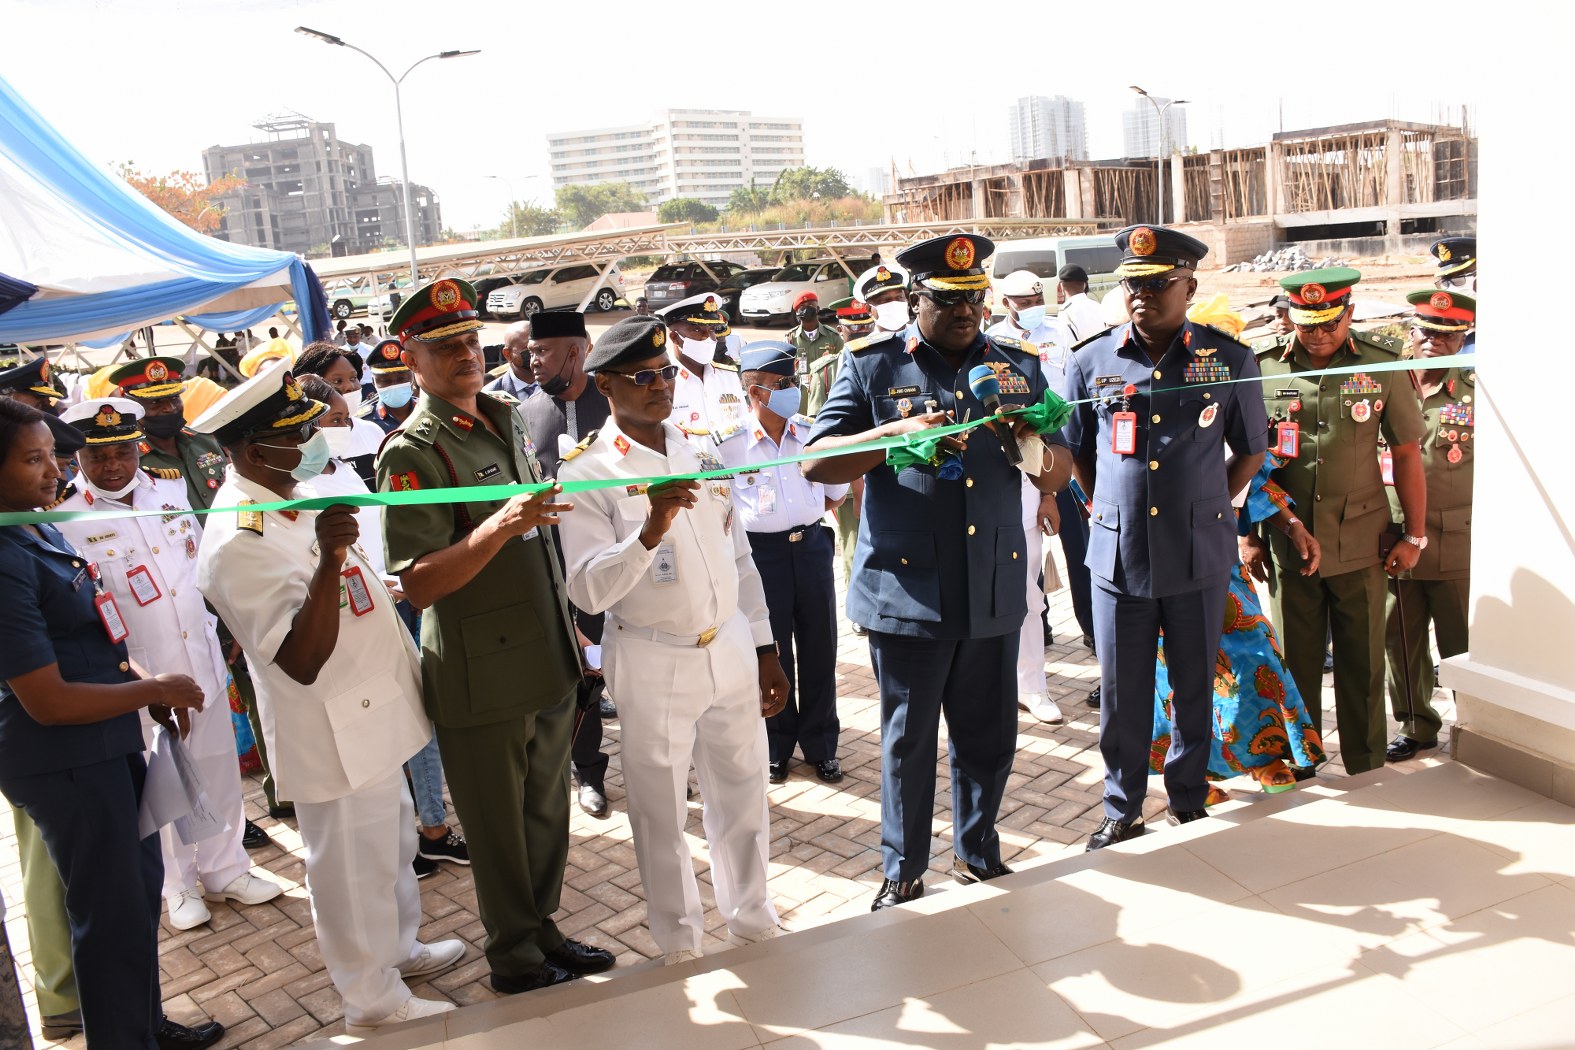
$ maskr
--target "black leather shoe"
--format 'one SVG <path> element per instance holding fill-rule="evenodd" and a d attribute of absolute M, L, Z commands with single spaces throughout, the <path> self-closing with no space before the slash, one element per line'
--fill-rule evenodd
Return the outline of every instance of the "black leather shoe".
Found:
<path fill-rule="evenodd" d="M 603 694 L 598 703 L 598 716 L 603 720 L 616 719 L 618 714 L 615 702 L 610 698 Z"/>
<path fill-rule="evenodd" d="M 983 868 L 969 864 L 960 857 L 955 855 L 951 871 L 952 878 L 961 885 L 966 885 L 988 881 L 1001 876 L 1011 874 L 1011 870 L 1003 863 L 999 862 L 987 868 Z"/>
<path fill-rule="evenodd" d="M 608 816 L 609 806 L 603 791 L 594 785 L 582 784 L 578 790 L 577 798 L 580 808 L 588 815 L 599 818 Z"/>
<path fill-rule="evenodd" d="M 834 758 L 814 763 L 815 772 L 818 779 L 825 783 L 839 783 L 844 777 L 843 771 L 838 760 Z"/>
<path fill-rule="evenodd" d="M 546 959 L 550 963 L 573 975 L 584 975 L 600 973 L 612 968 L 615 960 L 613 954 L 609 951 L 567 938 L 558 948 L 546 953 Z"/>
<path fill-rule="evenodd" d="M 924 895 L 924 887 L 922 881 L 918 879 L 904 881 L 884 879 L 871 908 L 874 912 L 883 908 L 897 906 L 918 899 Z"/>
<path fill-rule="evenodd" d="M 1395 738 L 1388 746 L 1386 750 L 1386 757 L 1389 762 L 1398 762 L 1407 760 L 1412 758 L 1422 751 L 1438 747 L 1436 741 L 1430 744 L 1425 744 L 1403 735 Z"/>
<path fill-rule="evenodd" d="M 258 825 L 247 819 L 244 826 L 243 836 L 241 841 L 244 848 L 249 850 L 260 848 L 269 844 L 270 840 L 265 832 Z"/>
<path fill-rule="evenodd" d="M 1081 642 L 1084 647 L 1092 650 L 1095 648 L 1095 638 L 1090 634 L 1083 634 L 1081 640 Z"/>
<path fill-rule="evenodd" d="M 271 805 L 268 810 L 268 815 L 274 819 L 279 819 L 292 818 L 296 815 L 293 803 L 285 803 L 277 805 Z"/>
<path fill-rule="evenodd" d="M 1096 709 L 1099 709 L 1101 705 L 1101 692 L 1102 686 L 1095 686 L 1090 692 L 1085 700 L 1086 706 Z"/>
<path fill-rule="evenodd" d="M 83 1032 L 83 1023 L 79 1009 L 65 1013 L 41 1017 L 41 1033 L 45 1039 L 56 1042 L 61 1042 Z"/>
<path fill-rule="evenodd" d="M 1171 810 L 1167 818 L 1167 822 L 1174 826 L 1178 826 L 1208 817 L 1210 815 L 1203 809 L 1183 811 Z"/>
<path fill-rule="evenodd" d="M 1126 822 L 1106 817 L 1100 827 L 1090 837 L 1086 851 L 1092 851 L 1140 836 L 1146 832 L 1146 828 L 1141 820 Z"/>
<path fill-rule="evenodd" d="M 490 984 L 494 991 L 506 995 L 517 994 L 561 984 L 577 979 L 579 975 L 568 971 L 551 961 L 544 961 L 538 968 L 526 974 L 515 976 L 508 976 L 495 973 L 490 974 Z"/>
<path fill-rule="evenodd" d="M 155 1035 L 156 1041 L 161 1050 L 204 1050 L 220 1041 L 225 1033 L 224 1026 L 216 1021 L 210 1021 L 194 1027 L 189 1027 L 175 1023 L 166 1018 L 161 1021 Z"/>
<path fill-rule="evenodd" d="M 1332 650 L 1325 649 L 1322 671 L 1325 674 L 1332 673 L 1334 666 Z"/>
<path fill-rule="evenodd" d="M 786 781 L 788 774 L 789 760 L 781 760 L 769 762 L 769 782 L 772 784 L 780 784 Z"/>

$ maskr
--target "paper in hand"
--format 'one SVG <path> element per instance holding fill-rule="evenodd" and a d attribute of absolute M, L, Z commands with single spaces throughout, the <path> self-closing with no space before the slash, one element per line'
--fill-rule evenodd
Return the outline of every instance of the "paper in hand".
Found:
<path fill-rule="evenodd" d="M 202 778 L 186 747 L 163 726 L 159 726 L 148 759 L 148 766 L 139 815 L 139 834 L 143 837 L 153 834 L 165 825 L 172 823 L 182 844 L 191 845 L 223 832 L 228 826 L 225 820 L 212 809 Z"/>

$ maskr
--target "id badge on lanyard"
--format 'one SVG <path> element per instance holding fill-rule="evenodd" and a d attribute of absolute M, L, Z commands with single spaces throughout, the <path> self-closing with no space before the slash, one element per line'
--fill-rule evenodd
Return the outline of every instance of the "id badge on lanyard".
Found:
<path fill-rule="evenodd" d="M 1137 414 L 1130 411 L 1118 411 L 1111 414 L 1112 428 L 1112 450 L 1116 455 L 1135 455 L 1136 444 Z"/>
<path fill-rule="evenodd" d="M 1280 422 L 1277 427 L 1277 434 L 1275 451 L 1277 455 L 1283 458 L 1297 458 L 1299 454 L 1299 425 L 1294 422 Z"/>
<path fill-rule="evenodd" d="M 343 575 L 348 603 L 353 614 L 358 617 L 363 616 L 372 611 L 374 604 L 373 599 L 360 567 L 354 566 L 344 571 Z"/>
<path fill-rule="evenodd" d="M 117 644 L 124 641 L 129 633 L 114 597 L 102 588 L 100 572 L 96 563 L 89 563 L 89 570 L 95 592 L 94 605 L 109 638 L 112 643 Z"/>

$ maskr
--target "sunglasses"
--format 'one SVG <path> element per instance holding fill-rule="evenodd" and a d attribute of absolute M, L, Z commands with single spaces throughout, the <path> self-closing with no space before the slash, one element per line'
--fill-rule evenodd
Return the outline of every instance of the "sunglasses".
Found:
<path fill-rule="evenodd" d="M 1145 293 L 1151 295 L 1157 295 L 1165 291 L 1170 284 L 1182 280 L 1184 276 L 1160 276 L 1128 278 L 1123 278 L 1121 283 L 1129 295 L 1136 295 Z"/>
<path fill-rule="evenodd" d="M 1300 333 L 1309 334 L 1315 331 L 1332 334 L 1337 330 L 1343 319 L 1343 315 L 1319 324 L 1294 324 L 1294 328 Z"/>
<path fill-rule="evenodd" d="M 646 369 L 631 373 L 608 370 L 606 374 L 620 376 L 631 381 L 638 386 L 644 387 L 652 385 L 659 376 L 665 383 L 671 383 L 677 376 L 679 372 L 679 365 L 668 365 L 658 369 Z"/>
<path fill-rule="evenodd" d="M 965 291 L 952 291 L 922 290 L 917 293 L 928 298 L 940 307 L 952 307 L 964 302 L 970 305 L 979 305 L 986 302 L 989 292 L 989 288 L 981 289 Z"/>

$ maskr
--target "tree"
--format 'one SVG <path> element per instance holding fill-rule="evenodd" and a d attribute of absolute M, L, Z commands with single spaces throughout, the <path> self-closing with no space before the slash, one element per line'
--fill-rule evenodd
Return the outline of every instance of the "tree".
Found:
<path fill-rule="evenodd" d="M 556 211 L 541 207 L 531 202 L 521 202 L 515 201 L 505 212 L 497 232 L 501 237 L 531 237 L 555 233 L 560 223 L 560 216 Z"/>
<path fill-rule="evenodd" d="M 697 199 L 689 198 L 677 198 L 661 204 L 658 210 L 658 220 L 663 223 L 687 222 L 702 223 L 715 222 L 719 217 L 718 209 Z"/>
<path fill-rule="evenodd" d="M 807 166 L 785 170 L 778 175 L 770 194 L 771 202 L 779 204 L 814 199 L 831 200 L 855 195 L 846 175 L 837 168 L 816 168 Z"/>
<path fill-rule="evenodd" d="M 646 197 L 626 182 L 572 185 L 556 188 L 556 210 L 568 225 L 576 229 L 582 228 L 604 215 L 619 212 L 642 211 L 647 208 Z"/>
<path fill-rule="evenodd" d="M 217 230 L 227 209 L 216 203 L 216 199 L 246 186 L 246 180 L 234 173 L 210 182 L 193 171 L 178 171 L 165 175 L 144 174 L 130 162 L 123 162 L 117 171 L 120 177 L 163 210 L 187 226 L 200 232 L 209 233 Z"/>
<path fill-rule="evenodd" d="M 728 212 L 757 213 L 764 210 L 771 202 L 769 192 L 757 188 L 752 179 L 748 187 L 735 187 L 730 195 L 727 207 Z"/>

